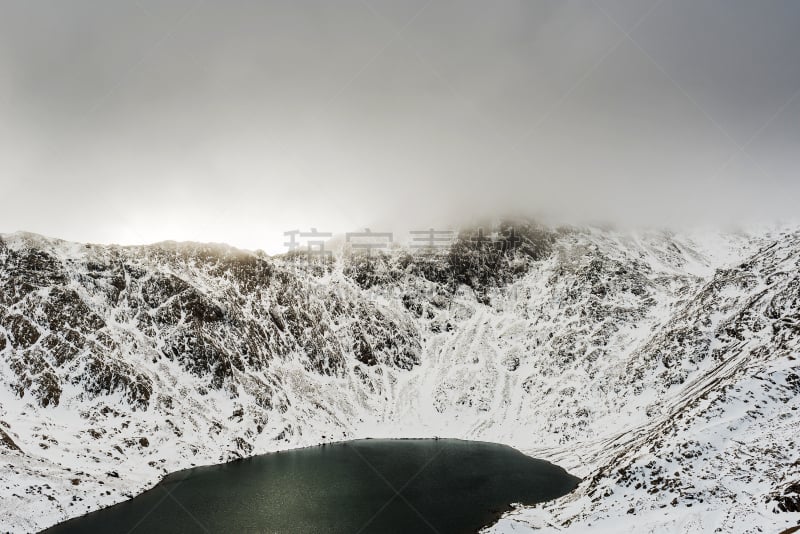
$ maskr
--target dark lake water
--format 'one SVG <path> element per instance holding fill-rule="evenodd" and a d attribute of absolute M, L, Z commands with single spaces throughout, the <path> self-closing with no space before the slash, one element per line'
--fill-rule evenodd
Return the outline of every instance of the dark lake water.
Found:
<path fill-rule="evenodd" d="M 191 469 L 170 475 L 153 489 L 128 501 L 61 524 L 45 532 L 50 533 L 174 533 L 187 532 L 236 533 L 244 532 L 344 534 L 365 533 L 467 533 L 491 523 L 512 502 L 531 504 L 556 498 L 571 491 L 580 480 L 556 465 L 529 457 L 510 447 L 490 443 L 455 440 L 360 440 L 264 455 L 221 465 Z"/>

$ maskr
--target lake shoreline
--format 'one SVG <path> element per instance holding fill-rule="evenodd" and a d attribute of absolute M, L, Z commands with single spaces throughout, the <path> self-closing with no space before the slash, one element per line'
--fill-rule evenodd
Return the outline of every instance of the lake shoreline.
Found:
<path fill-rule="evenodd" d="M 116 503 L 63 521 L 46 528 L 41 532 L 48 533 L 60 531 L 63 525 L 131 502 L 154 493 L 175 483 L 173 490 L 187 479 L 192 477 L 192 473 L 199 474 L 215 468 L 233 468 L 245 462 L 262 462 L 289 454 L 338 447 L 345 447 L 353 444 L 371 448 L 384 446 L 381 444 L 400 443 L 418 444 L 443 442 L 445 447 L 467 447 L 490 448 L 497 452 L 536 462 L 562 477 L 570 477 L 575 481 L 568 493 L 574 490 L 580 480 L 559 466 L 548 461 L 532 457 L 508 445 L 486 441 L 465 440 L 460 438 L 428 437 L 421 438 L 407 437 L 367 437 L 348 440 L 334 440 L 266 452 L 229 461 L 192 466 L 165 474 L 154 484 L 145 490 Z M 478 532 L 496 523 L 503 515 L 516 508 L 515 504 L 526 506 L 553 500 L 550 498 L 529 503 L 516 499 L 503 504 L 495 503 L 487 512 L 491 519 L 470 532 Z"/>

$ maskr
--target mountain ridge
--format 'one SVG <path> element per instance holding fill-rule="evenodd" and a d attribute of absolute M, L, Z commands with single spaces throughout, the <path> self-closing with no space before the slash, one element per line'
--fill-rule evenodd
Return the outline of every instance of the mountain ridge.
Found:
<path fill-rule="evenodd" d="M 636 462 L 635 443 L 670 442 L 650 427 L 666 417 L 692 383 L 701 383 L 711 360 L 746 368 L 735 357 L 735 338 L 759 332 L 746 312 L 765 317 L 764 294 L 775 298 L 769 320 L 781 324 L 798 312 L 791 275 L 753 291 L 765 275 L 779 278 L 800 252 L 797 234 L 711 236 L 703 239 L 665 232 L 626 233 L 588 228 L 552 229 L 529 223 L 515 227 L 529 248 L 501 246 L 489 255 L 468 231 L 461 234 L 452 250 L 438 255 L 399 253 L 368 259 L 358 255 L 309 267 L 290 257 L 273 257 L 212 245 L 90 246 L 17 234 L 0 236 L 0 453 L 9 483 L 0 491 L 12 507 L 0 509 L 0 522 L 15 530 L 34 530 L 118 501 L 154 485 L 165 473 L 196 464 L 219 462 L 263 452 L 357 437 L 458 437 L 502 442 L 556 462 L 587 478 L 575 494 L 541 507 L 515 509 L 490 529 L 499 532 L 540 524 L 583 525 L 615 514 L 591 499 L 628 482 L 609 478 L 610 466 L 638 473 L 638 482 L 658 478 Z M 762 517 L 765 503 L 744 506 L 753 526 L 787 524 L 780 513 Z M 779 329 L 786 338 L 759 338 L 763 351 L 796 349 L 792 326 Z M 637 489 L 622 499 L 640 514 L 663 505 Z M 770 488 L 753 483 L 764 496 L 782 492 L 779 481 L 791 479 L 791 467 L 782 463 Z M 685 511 L 686 493 L 669 510 Z M 795 364 L 769 372 L 790 375 Z M 733 508 L 704 498 L 719 511 Z M 771 371 L 771 358 L 758 359 Z M 580 462 L 569 451 L 581 451 Z"/>

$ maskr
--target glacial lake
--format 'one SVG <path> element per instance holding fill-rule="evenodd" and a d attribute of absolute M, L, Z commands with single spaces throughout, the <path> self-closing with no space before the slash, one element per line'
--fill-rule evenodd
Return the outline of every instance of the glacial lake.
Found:
<path fill-rule="evenodd" d="M 513 502 L 532 504 L 553 499 L 572 491 L 580 480 L 554 464 L 529 457 L 512 448 L 497 444 L 446 439 L 430 440 L 360 440 L 268 454 L 219 465 L 195 468 L 171 474 L 154 488 L 130 500 L 57 525 L 45 531 L 50 534 L 79 533 L 242 533 L 246 532 L 318 534 L 468 533 L 492 523 Z"/>

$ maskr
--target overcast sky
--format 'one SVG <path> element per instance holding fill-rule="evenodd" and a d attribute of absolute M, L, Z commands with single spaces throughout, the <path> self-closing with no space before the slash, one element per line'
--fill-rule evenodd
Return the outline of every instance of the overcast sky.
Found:
<path fill-rule="evenodd" d="M 77 241 L 140 243 L 166 239 L 218 241 L 280 253 L 285 229 L 406 231 L 476 215 L 514 211 L 576 221 L 605 220 L 657 224 L 795 216 L 800 199 L 800 2 L 793 0 L 520 0 L 369 0 L 213 1 L 181 0 L 0 0 L 0 232 L 26 230 Z"/>

